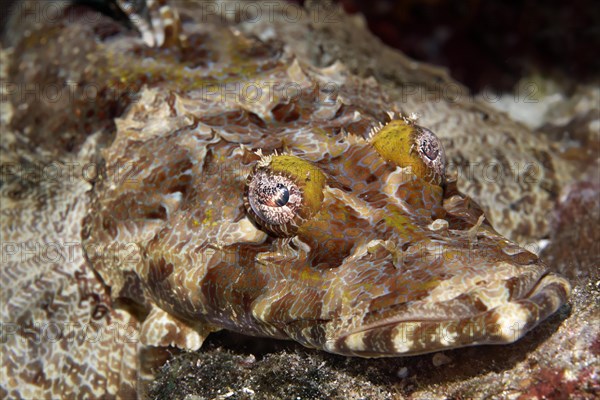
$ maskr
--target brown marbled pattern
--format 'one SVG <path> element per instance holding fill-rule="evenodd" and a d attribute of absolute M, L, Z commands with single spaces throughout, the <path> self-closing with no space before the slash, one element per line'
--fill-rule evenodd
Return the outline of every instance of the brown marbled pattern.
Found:
<path fill-rule="evenodd" d="M 66 393 L 75 397 L 124 397 L 135 392 L 142 375 L 137 353 L 142 344 L 198 349 L 209 332 L 224 328 L 255 335 L 290 339 L 335 353 L 371 357 L 406 355 L 477 344 L 513 342 L 566 302 L 569 282 L 551 272 L 532 254 L 495 232 L 475 202 L 459 192 L 452 178 L 442 187 L 422 181 L 406 169 L 385 162 L 368 142 L 371 130 L 390 120 L 387 111 L 422 112 L 419 123 L 435 129 L 450 148 L 451 161 L 470 153 L 473 159 L 493 157 L 501 161 L 505 145 L 523 163 L 536 156 L 522 148 L 546 147 L 505 141 L 524 132 L 503 116 L 494 114 L 482 125 L 479 108 L 460 104 L 391 100 L 389 92 L 375 80 L 354 75 L 340 62 L 327 67 L 313 65 L 299 52 L 276 41 L 262 41 L 226 25 L 196 22 L 193 10 L 183 10 L 188 19 L 172 32 L 183 32 L 184 37 L 167 37 L 162 47 L 149 47 L 130 30 L 106 36 L 97 33 L 114 23 L 104 16 L 89 26 L 75 19 L 49 26 L 34 23 L 16 46 L 19 50 L 9 72 L 13 80 L 76 80 L 80 86 L 92 82 L 103 87 L 91 117 L 79 98 L 65 106 L 40 102 L 24 107 L 21 99 L 11 98 L 12 117 L 4 162 L 18 162 L 17 154 L 29 154 L 34 161 L 47 162 L 56 159 L 98 162 L 99 177 L 89 180 L 78 177 L 74 188 L 64 183 L 32 183 L 28 194 L 24 180 L 9 181 L 2 191 L 17 194 L 2 209 L 4 241 L 26 244 L 28 240 L 83 240 L 74 259 L 42 265 L 34 259 L 3 260 L 3 319 L 22 327 L 35 322 L 94 322 L 105 329 L 119 323 L 139 331 L 141 343 L 105 334 L 101 340 L 34 342 L 23 329 L 3 342 L 3 394 L 13 397 L 48 397 Z M 267 234 L 248 218 L 243 201 L 245 179 L 260 158 L 253 152 L 260 149 L 263 155 L 285 152 L 313 163 L 327 177 L 321 209 L 289 240 Z M 464 189 L 480 194 L 487 204 L 513 202 L 518 182 L 491 183 L 468 175 Z M 64 46 L 42 44 L 67 41 L 83 52 L 93 51 L 86 60 L 43 69 L 66 50 Z M 540 205 L 547 208 L 554 194 L 534 189 L 518 198 L 530 198 L 524 214 Z M 530 226 L 542 216 L 513 214 L 501 222 L 508 232 L 519 232 L 514 221 Z M 466 137 L 445 137 L 466 127 L 465 135 L 481 134 L 493 149 L 482 154 Z M 65 130 L 58 141 L 44 141 L 43 129 Z M 248 84 L 262 89 L 258 99 L 248 100 Z M 553 165 L 540 165 L 549 182 L 555 181 Z M 300 87 L 301 95 L 289 97 L 280 87 Z M 111 92 L 125 84 L 131 92 L 114 98 Z M 487 133 L 515 128 L 501 137 Z M 231 91 L 207 92 L 208 87 Z"/>
<path fill-rule="evenodd" d="M 213 329 L 225 328 L 255 335 L 294 339 L 302 343 L 336 353 L 369 356 L 397 356 L 475 344 L 512 342 L 564 303 L 570 289 L 566 280 L 551 274 L 537 258 L 496 233 L 462 194 L 445 188 L 419 179 L 410 170 L 387 163 L 370 144 L 370 130 L 389 120 L 376 117 L 386 105 L 366 100 L 341 93 L 325 102 L 309 95 L 290 98 L 264 97 L 249 105 L 224 92 L 196 107 L 197 90 L 166 92 L 161 88 L 143 90 L 140 100 L 118 121 L 115 142 L 104 151 L 107 175 L 95 186 L 87 227 L 90 233 L 85 243 L 110 248 L 134 241 L 140 248 L 140 262 L 128 265 L 115 264 L 113 260 L 95 262 L 95 269 L 114 287 L 120 287 L 122 269 L 136 274 L 144 287 L 145 301 L 175 316 L 179 324 Z M 264 232 L 244 211 L 244 184 L 257 159 L 251 155 L 255 149 L 268 156 L 280 152 L 311 161 L 327 178 L 319 211 L 303 223 L 290 241 Z M 253 82 L 261 88 L 277 77 L 279 86 L 293 85 L 300 74 L 306 87 L 323 87 L 327 82 L 318 70 L 294 61 L 283 75 L 279 69 L 258 71 Z M 133 164 L 137 172 L 130 180 L 116 181 L 110 173 L 112 165 Z M 420 335 L 436 326 L 444 329 L 458 324 L 461 328 L 446 336 Z M 345 79 L 339 78 L 341 91 L 351 92 Z M 334 104 L 340 105 L 335 113 L 323 112 Z M 402 337 L 415 326 L 417 336 Z M 139 228 L 134 231 L 126 228 L 134 220 Z M 349 121 L 364 121 L 363 130 Z M 516 258 L 514 251 L 529 255 Z M 335 136 L 322 131 L 325 125 Z M 145 344 L 155 344 L 142 335 Z"/>

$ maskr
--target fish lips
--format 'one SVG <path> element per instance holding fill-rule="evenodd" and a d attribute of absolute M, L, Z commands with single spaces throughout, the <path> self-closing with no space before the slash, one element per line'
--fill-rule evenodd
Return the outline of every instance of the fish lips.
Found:
<path fill-rule="evenodd" d="M 325 347 L 328 351 L 339 354 L 364 357 L 392 357 L 414 355 L 476 345 L 513 343 L 559 309 L 567 300 L 571 291 L 570 283 L 562 276 L 548 272 L 543 264 L 538 263 L 538 278 L 529 285 L 527 291 L 513 289 L 516 281 L 531 281 L 532 276 L 527 276 L 527 271 L 522 275 L 500 282 L 493 282 L 485 287 L 477 288 L 455 297 L 433 302 L 424 299 L 383 310 L 372 310 L 363 316 L 361 320 L 372 319 L 367 325 L 352 322 L 357 328 L 348 330 L 327 341 Z M 506 291 L 506 296 L 502 297 L 497 294 L 502 290 Z M 394 313 L 394 309 L 398 310 L 397 315 L 389 315 Z"/>

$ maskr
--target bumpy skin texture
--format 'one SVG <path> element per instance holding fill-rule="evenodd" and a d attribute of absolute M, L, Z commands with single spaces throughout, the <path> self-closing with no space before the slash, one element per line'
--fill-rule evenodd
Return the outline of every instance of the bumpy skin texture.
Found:
<path fill-rule="evenodd" d="M 17 56 L 8 74 L 17 81 L 75 81 L 82 87 L 91 82 L 102 85 L 96 102 L 90 105 L 78 88 L 68 104 L 42 103 L 22 107 L 29 100 L 13 97 L 10 139 L 3 143 L 3 162 L 47 163 L 60 157 L 61 161 L 100 162 L 98 179 L 76 176 L 73 182 L 29 182 L 16 178 L 2 186 L 3 193 L 12 195 L 2 209 L 3 240 L 12 243 L 83 241 L 74 255 L 45 264 L 21 254 L 2 263 L 2 318 L 20 328 L 3 338 L 2 394 L 17 397 L 48 397 L 67 393 L 79 396 L 126 396 L 135 392 L 140 369 L 136 351 L 143 345 L 198 349 L 209 332 L 225 328 L 253 335 L 293 339 L 305 345 L 340 354 L 373 357 L 408 355 L 476 344 L 513 342 L 565 303 L 571 288 L 565 279 L 549 272 L 536 256 L 495 232 L 477 204 L 459 192 L 451 176 L 442 185 L 415 177 L 410 167 L 400 167 L 381 156 L 371 144 L 371 131 L 390 121 L 389 111 L 408 111 L 409 103 L 397 108 L 376 81 L 351 74 L 340 62 L 324 69 L 310 64 L 276 41 L 263 42 L 226 26 L 193 20 L 175 27 L 153 46 L 103 16 L 86 25 L 71 14 L 52 28 L 32 21 L 32 33 L 14 42 Z M 309 162 L 325 176 L 322 205 L 289 239 L 266 233 L 248 214 L 243 202 L 247 177 L 260 160 L 257 149 L 265 156 L 283 152 Z M 93 323 L 105 329 L 100 340 L 34 340 L 44 329 L 38 323 Z M 118 326 L 140 330 L 140 343 L 105 333 Z M 68 52 L 80 56 L 83 47 L 89 53 L 60 68 L 43 67 Z M 547 193 L 531 192 L 532 202 L 547 203 Z M 76 37 L 78 52 L 59 44 Z M 53 130 L 62 132 L 55 141 L 45 142 Z M 116 91 L 120 84 L 138 95 Z M 467 128 L 474 130 L 478 124 L 466 118 Z M 511 124 L 495 114 L 501 127 Z"/>
<path fill-rule="evenodd" d="M 366 132 L 343 132 L 351 117 L 373 122 L 369 109 L 356 104 L 349 114 L 339 108 L 326 119 L 319 118 L 320 103 L 299 100 L 292 103 L 305 117 L 283 122 L 266 116 L 257 124 L 250 122 L 240 132 L 212 123 L 205 110 L 197 114 L 196 101 L 187 96 L 175 95 L 171 105 L 156 91 L 148 91 L 124 119 L 118 121 L 118 133 L 113 145 L 104 152 L 108 174 L 95 188 L 91 213 L 85 222 L 84 247 L 101 249 L 100 254 L 114 254 L 134 243 L 133 251 L 117 261 L 90 256 L 93 266 L 112 289 L 112 297 L 132 299 L 153 308 L 144 324 L 142 340 L 148 344 L 172 344 L 189 348 L 199 347 L 203 333 L 222 327 L 254 335 L 288 338 L 335 353 L 365 356 L 397 356 L 475 344 L 512 342 L 564 303 L 570 288 L 565 279 L 549 273 L 537 257 L 499 235 L 481 218 L 481 210 L 457 192 L 452 181 L 442 187 L 417 178 L 410 170 L 387 163 L 364 137 Z M 313 163 L 327 177 L 323 201 L 317 214 L 301 226 L 291 241 L 262 232 L 248 219 L 243 202 L 245 178 L 258 159 L 248 148 L 260 148 L 264 154 L 285 150 Z M 109 172 L 125 162 L 136 166 L 133 175 L 118 179 Z M 239 121 L 249 120 L 248 112 L 237 107 L 225 111 Z M 189 332 L 188 326 L 198 328 L 200 335 Z"/>

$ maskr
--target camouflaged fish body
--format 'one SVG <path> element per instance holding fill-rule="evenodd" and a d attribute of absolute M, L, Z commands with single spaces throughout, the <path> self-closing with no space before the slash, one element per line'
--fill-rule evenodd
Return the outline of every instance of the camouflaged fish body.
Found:
<path fill-rule="evenodd" d="M 185 92 L 147 91 L 118 124 L 117 137 L 103 153 L 106 164 L 104 179 L 95 186 L 92 206 L 84 224 L 84 247 L 96 250 L 86 255 L 115 298 L 141 303 L 150 311 L 142 327 L 142 343 L 198 349 L 209 332 L 224 328 L 252 335 L 293 339 L 305 345 L 336 353 L 369 357 L 408 355 L 476 344 L 513 342 L 563 304 L 571 290 L 566 280 L 549 272 L 537 257 L 494 232 L 476 205 L 456 191 L 455 183 L 446 179 L 443 146 L 433 133 L 383 107 L 384 95 L 373 85 L 374 97 L 366 100 L 351 96 L 353 82 L 334 68 L 321 71 L 302 66 L 293 56 L 223 31 L 230 48 L 221 53 L 223 76 L 216 80 L 217 94 L 191 87 Z M 227 62 L 229 49 L 235 49 L 238 63 L 254 67 L 244 82 Z M 165 47 L 187 46 L 177 27 Z M 245 48 L 267 57 L 261 64 L 246 56 Z M 131 169 L 126 177 L 117 173 L 124 164 Z M 331 92 L 332 82 L 340 92 Z"/>
<path fill-rule="evenodd" d="M 19 322 L 31 330 L 8 338 L 4 345 L 2 372 L 12 378 L 1 390 L 15 397 L 58 396 L 66 391 L 89 397 L 135 394 L 140 362 L 135 355 L 140 345 L 102 334 L 97 341 L 63 339 L 49 343 L 32 341 L 28 332 L 39 330 L 38 321 L 112 327 L 122 323 L 140 330 L 142 344 L 197 349 L 209 333 L 224 328 L 247 334 L 292 340 L 334 353 L 367 357 L 399 356 L 479 344 L 513 342 L 559 308 L 569 296 L 569 282 L 549 270 L 536 256 L 497 233 L 474 200 L 458 192 L 456 179 L 445 171 L 442 144 L 422 121 L 448 116 L 426 115 L 416 121 L 409 120 L 374 79 L 355 76 L 339 61 L 323 69 L 310 64 L 275 40 L 263 41 L 221 24 L 197 23 L 191 11 L 159 10 L 172 21 L 158 38 L 141 24 L 142 38 L 104 17 L 83 24 L 76 18 L 60 21 L 58 27 L 34 26 L 16 46 L 24 64 L 32 63 L 45 79 L 76 79 L 78 84 L 71 102 L 23 104 L 14 99 L 12 154 L 19 157 L 31 144 L 40 147 L 33 159 L 68 153 L 67 161 L 89 162 L 102 159 L 98 180 L 78 180 L 74 188 L 62 181 L 47 186 L 31 184 L 31 194 L 3 205 L 3 230 L 11 241 L 76 240 L 80 233 L 83 243 L 73 259 L 41 265 L 35 259 L 11 260 L 3 267 L 3 318 Z M 91 82 L 103 86 L 94 102 L 88 102 L 80 89 Z M 468 105 L 454 110 L 468 115 L 466 126 L 480 128 Z M 27 81 L 30 73 L 16 62 L 12 79 Z M 63 135 L 50 142 L 41 134 L 59 126 Z M 534 194 L 529 204 L 549 204 L 546 192 Z M 53 60 L 68 56 L 74 59 L 55 71 Z M 494 125 L 513 126 L 489 111 Z M 21 183 L 9 181 L 1 188 L 5 193 Z M 74 42 L 74 51 L 60 44 Z M 120 92 L 123 86 L 137 95 Z"/>
<path fill-rule="evenodd" d="M 319 114 L 327 105 L 312 101 L 296 101 L 303 117 L 290 122 L 273 113 L 257 118 L 241 108 L 230 110 L 238 124 L 217 126 L 199 121 L 209 119 L 205 111 L 196 114 L 194 97 L 176 95 L 171 102 L 161 101 L 162 93 L 148 90 L 122 121 L 114 143 L 104 153 L 107 175 L 95 188 L 95 198 L 86 222 L 85 247 L 101 250 L 87 256 L 116 298 L 127 298 L 145 305 L 151 310 L 142 328 L 142 341 L 151 345 L 175 345 L 196 350 L 207 333 L 223 328 L 254 335 L 293 339 L 305 345 L 340 354 L 367 356 L 398 356 L 476 344 L 513 342 L 565 302 L 570 289 L 566 280 L 549 272 L 537 257 L 497 234 L 483 217 L 479 207 L 457 192 L 454 181 L 439 182 L 415 175 L 413 166 L 402 167 L 383 157 L 375 144 L 395 125 L 412 130 L 422 130 L 410 121 L 396 120 L 370 133 L 347 131 L 348 121 L 361 111 L 339 112 L 343 105 L 323 119 Z M 257 193 L 247 188 L 256 175 L 263 179 L 279 178 L 275 191 L 267 191 L 266 212 L 287 206 L 294 228 L 284 229 L 285 223 L 267 225 L 266 217 L 248 199 Z M 127 177 L 111 175 L 120 164 L 133 167 Z M 111 256 L 126 248 L 131 249 L 116 261 Z M 329 125 L 329 132 L 314 128 L 316 124 Z M 294 209 L 294 196 L 298 196 L 300 205 Z"/>

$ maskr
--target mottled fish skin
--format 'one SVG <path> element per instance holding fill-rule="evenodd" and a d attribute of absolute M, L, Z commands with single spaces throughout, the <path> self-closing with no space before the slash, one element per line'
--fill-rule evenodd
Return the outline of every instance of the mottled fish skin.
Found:
<path fill-rule="evenodd" d="M 118 121 L 116 139 L 103 153 L 106 166 L 102 180 L 95 184 L 91 210 L 85 221 L 84 248 L 100 249 L 100 256 L 88 253 L 88 259 L 111 290 L 114 299 L 128 299 L 146 307 L 150 313 L 142 327 L 142 342 L 148 345 L 172 345 L 197 350 L 207 333 L 224 328 L 252 335 L 292 339 L 308 346 L 339 354 L 376 357 L 416 354 L 470 345 L 513 342 L 564 304 L 571 288 L 565 279 L 550 272 L 536 256 L 496 233 L 473 202 L 459 193 L 453 180 L 434 182 L 414 175 L 415 168 L 396 164 L 374 144 L 379 130 L 403 120 L 385 108 L 385 97 L 374 84 L 372 97 L 352 96 L 352 78 L 338 77 L 339 91 L 331 94 L 317 92 L 331 82 L 336 69 L 320 70 L 303 65 L 286 52 L 261 50 L 267 56 L 263 68 L 251 70 L 243 79 L 233 73 L 221 75 L 220 83 L 241 87 L 248 82 L 265 90 L 253 101 L 221 91 L 210 97 L 192 86 L 185 91 L 144 90 L 140 100 Z M 257 163 L 269 167 L 272 155 L 283 154 L 308 162 L 307 181 L 323 175 L 322 202 L 294 231 L 263 229 L 262 221 L 244 203 L 246 181 Z M 248 39 L 226 33 L 242 65 Z M 135 254 L 117 261 L 101 254 L 112 254 L 134 242 Z M 289 97 L 267 84 L 274 81 L 282 88 L 299 87 L 303 95 Z M 122 164 L 133 168 L 128 177 L 114 175 Z M 414 152 L 413 148 L 391 150 Z"/>
<path fill-rule="evenodd" d="M 14 108 L 9 154 L 42 149 L 31 155 L 32 162 L 48 162 L 57 153 L 67 161 L 89 162 L 102 160 L 99 179 L 41 185 L 3 205 L 3 233 L 13 242 L 43 237 L 45 241 L 83 239 L 83 245 L 68 262 L 53 262 L 42 268 L 34 258 L 3 263 L 3 317 L 5 321 L 113 324 L 139 329 L 142 345 L 199 349 L 208 333 L 225 328 L 251 335 L 295 340 L 303 345 L 339 354 L 367 357 L 403 356 L 471 345 L 513 342 L 558 309 L 569 297 L 569 281 L 549 271 L 539 258 L 497 233 L 474 200 L 461 194 L 451 174 L 440 180 L 414 174 L 419 168 L 398 165 L 373 144 L 383 125 L 399 122 L 410 126 L 375 80 L 354 76 L 340 62 L 324 69 L 308 65 L 276 41 L 264 42 L 221 24 L 180 22 L 178 13 L 157 0 L 150 11 L 162 15 L 137 26 L 142 37 L 102 19 L 87 27 L 72 20 L 51 30 L 35 31 L 17 47 L 43 66 L 45 52 L 59 58 L 68 51 L 58 44 L 79 38 L 89 54 L 66 65 L 56 76 L 77 77 L 80 87 L 93 81 L 115 90 L 123 86 L 138 94 L 100 97 L 92 105 L 77 96 L 67 104 L 37 104 Z M 103 335 L 99 341 L 61 340 L 51 343 L 32 342 L 23 331 L 4 340 L 2 373 L 11 378 L 0 387 L 2 395 L 17 397 L 50 397 L 68 393 L 83 397 L 135 395 L 140 365 L 135 353 L 143 346 Z M 291 157 L 306 167 L 288 172 L 304 182 L 323 179 L 318 204 L 291 231 L 281 234 L 265 228 L 247 209 L 247 185 L 258 165 L 269 169 L 278 157 Z M 47 144 L 36 132 L 60 126 L 66 134 Z M 17 140 L 28 113 L 46 118 L 34 118 L 27 141 Z M 9 181 L 1 190 L 6 193 L 24 182 Z M 28 76 L 16 66 L 12 76 Z M 171 21 L 160 28 L 151 21 Z"/>
<path fill-rule="evenodd" d="M 196 114 L 194 97 L 176 95 L 171 104 L 160 100 L 161 92 L 148 90 L 122 121 L 112 146 L 104 152 L 107 176 L 95 186 L 93 203 L 86 224 L 85 247 L 101 249 L 100 254 L 111 254 L 133 242 L 137 249 L 120 263 L 88 255 L 93 266 L 111 288 L 113 297 L 131 299 L 152 309 L 150 316 L 144 323 L 142 341 L 150 345 L 174 345 L 196 350 L 208 332 L 224 328 L 252 335 L 293 339 L 305 345 L 340 354 L 374 357 L 416 354 L 469 345 L 513 342 L 564 304 L 571 288 L 565 279 L 550 272 L 536 256 L 496 233 L 483 217 L 477 205 L 457 192 L 452 180 L 439 187 L 415 176 L 410 170 L 386 162 L 373 147 L 366 132 L 343 130 L 356 114 L 375 123 L 370 110 L 357 107 L 351 112 L 338 111 L 324 122 L 318 116 L 323 104 L 300 100 L 292 104 L 303 113 L 292 122 L 278 120 L 278 114 L 261 117 L 257 124 L 244 109 L 230 109 L 231 118 L 242 123 L 215 125 L 205 111 Z M 249 218 L 243 203 L 246 178 L 259 158 L 250 148 L 269 154 L 282 151 L 308 161 L 326 177 L 321 207 L 290 239 L 269 235 Z M 118 180 L 109 172 L 126 163 L 136 170 L 129 178 Z M 331 126 L 329 132 L 315 131 L 315 124 Z"/>

